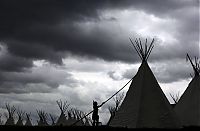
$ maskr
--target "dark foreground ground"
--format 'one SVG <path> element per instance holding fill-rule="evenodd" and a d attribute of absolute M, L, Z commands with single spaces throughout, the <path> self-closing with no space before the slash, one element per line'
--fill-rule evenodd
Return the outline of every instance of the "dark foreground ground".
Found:
<path fill-rule="evenodd" d="M 132 131 L 141 130 L 198 130 L 200 131 L 200 127 L 186 127 L 178 129 L 165 129 L 149 128 L 136 128 L 132 129 L 128 128 L 117 128 L 106 126 L 93 127 L 85 126 L 76 126 L 72 127 L 66 126 L 48 126 L 44 127 L 35 126 L 28 127 L 30 126 L 8 126 L 2 125 L 4 126 L 0 126 L 0 131 L 8 131 L 12 130 L 17 131 L 21 131 L 23 130 L 28 131 L 32 130 L 37 131 L 71 131 L 69 130 L 76 131 L 96 131 L 98 130 L 103 131 L 107 130 L 112 131 L 112 130 L 117 131 L 123 130 L 124 131 L 129 131 L 134 130 Z"/>

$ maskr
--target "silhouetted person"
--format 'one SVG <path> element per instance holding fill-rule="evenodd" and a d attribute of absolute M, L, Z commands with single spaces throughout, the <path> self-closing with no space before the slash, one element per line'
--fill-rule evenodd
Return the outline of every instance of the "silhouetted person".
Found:
<path fill-rule="evenodd" d="M 94 126 L 98 126 L 99 121 L 98 108 L 101 107 L 97 105 L 99 104 L 95 101 L 93 101 L 93 111 L 92 118 L 93 122 L 92 125 Z"/>

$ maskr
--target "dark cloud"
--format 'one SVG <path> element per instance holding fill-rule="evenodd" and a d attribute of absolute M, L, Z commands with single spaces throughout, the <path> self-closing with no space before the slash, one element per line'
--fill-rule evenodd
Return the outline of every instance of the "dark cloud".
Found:
<path fill-rule="evenodd" d="M 6 56 L 2 58 L 0 58 L 0 62 L 1 62 L 0 66 L 0 70 L 9 71 L 24 71 L 28 68 L 32 67 L 32 65 L 33 65 L 31 60 L 23 58 L 24 57 L 20 57 L 9 55 L 7 56 Z"/>
<path fill-rule="evenodd" d="M 120 1 L 105 0 L 101 1 L 86 0 L 82 1 L 62 1 L 48 0 L 41 1 L 37 0 L 31 1 L 19 0 L 21 1 L 3 0 L 0 4 L 0 14 L 1 18 L 0 25 L 0 39 L 8 45 L 9 52 L 17 56 L 33 59 L 45 59 L 55 63 L 62 64 L 62 58 L 65 57 L 64 52 L 71 52 L 72 54 L 83 55 L 102 58 L 106 60 L 116 60 L 129 62 L 134 60 L 131 59 L 127 45 L 123 45 L 124 41 L 119 41 L 116 44 L 113 40 L 114 36 L 102 30 L 96 29 L 87 35 L 75 24 L 80 22 L 95 21 L 101 21 L 100 17 L 99 17 L 101 10 L 108 9 L 127 9 L 131 8 L 155 15 L 170 15 L 175 11 L 187 7 L 196 6 L 195 2 L 170 0 L 162 1 L 156 0 L 152 2 L 147 0 L 139 1 L 124 0 Z M 113 16 L 110 20 L 116 20 Z"/>
<path fill-rule="evenodd" d="M 174 13 L 173 12 L 181 9 L 187 7 L 198 7 L 198 0 L 189 1 L 189 0 L 180 1 L 176 0 L 167 0 L 163 1 L 155 0 L 154 1 L 142 0 L 143 1 L 138 0 L 138 1 L 133 4 L 135 4 L 134 7 L 135 8 L 139 10 L 147 12 L 151 14 L 153 14 L 157 16 L 164 17 L 172 17 L 170 16 Z"/>
<path fill-rule="evenodd" d="M 18 72 L 25 71 L 31 67 L 33 66 L 32 60 L 28 59 L 27 59 L 23 57 L 16 56 L 9 53 L 6 47 L 3 43 L 0 43 L 0 50 L 1 48 L 0 52 L 1 50 L 0 55 L 0 72 L 3 71 L 11 72 L 13 71 Z M 0 74 L 1 76 L 3 75 L 1 74 Z"/>
<path fill-rule="evenodd" d="M 53 0 L 28 0 L 30 1 L 22 0 L 17 1 L 11 0 L 0 0 L 0 40 L 5 44 L 7 52 L 0 56 L 0 60 L 1 80 L 8 81 L 12 83 L 23 83 L 23 85 L 31 83 L 44 83 L 51 87 L 57 87 L 60 81 L 58 82 L 52 81 L 54 82 L 47 81 L 48 77 L 44 78 L 31 75 L 26 75 L 22 73 L 33 66 L 33 60 L 44 60 L 61 65 L 63 63 L 62 58 L 65 58 L 67 54 L 70 54 L 80 56 L 85 56 L 92 59 L 100 58 L 109 61 L 138 62 L 138 57 L 135 51 L 133 51 L 129 41 L 125 34 L 119 34 L 122 36 L 115 35 L 116 28 L 114 29 L 108 25 L 103 28 L 98 27 L 99 23 L 106 21 L 116 22 L 119 20 L 114 16 L 107 18 L 101 18 L 101 13 L 105 10 L 135 10 L 164 19 L 172 19 L 176 21 L 177 26 L 171 25 L 177 28 L 175 34 L 176 41 L 167 47 L 162 45 L 156 45 L 156 49 L 152 53 L 150 61 L 180 58 L 185 58 L 185 54 L 188 50 L 195 53 L 193 54 L 198 54 L 198 49 L 196 49 L 198 38 L 199 30 L 193 26 L 200 21 L 197 19 L 198 13 L 193 14 L 193 9 L 196 13 L 197 3 L 199 1 L 189 1 L 167 0 L 163 1 L 157 0 L 152 1 L 146 0 L 104 0 L 100 1 L 94 0 L 85 0 L 79 1 L 73 0 L 67 1 L 61 0 L 57 1 Z M 14 73 L 9 75 L 7 72 L 23 72 L 17 75 Z M 107 75 L 114 78 L 111 72 Z M 3 52 L 4 48 L 0 47 L 0 51 Z M 133 35 L 137 34 L 137 31 L 133 31 Z M 159 30 L 165 29 L 169 27 L 163 27 Z M 165 44 L 169 44 L 169 42 L 164 42 Z"/>
<path fill-rule="evenodd" d="M 58 88 L 59 85 L 65 85 L 69 87 L 73 87 L 76 85 L 77 81 L 73 78 L 71 74 L 63 71 L 64 70 L 58 70 L 54 67 L 45 66 L 43 67 L 37 67 L 30 69 L 25 72 L 4 72 L 2 71 L 0 75 L 0 92 L 3 93 L 3 92 L 6 93 L 12 92 L 19 93 L 38 92 L 44 92 L 42 93 L 51 92 L 55 89 Z"/>
<path fill-rule="evenodd" d="M 7 42 L 12 45 L 8 47 L 8 49 L 11 53 L 11 54 L 15 56 L 24 57 L 24 59 L 36 60 L 41 59 L 47 60 L 51 62 L 51 63 L 62 64 L 62 54 L 61 52 L 57 52 L 52 49 L 53 48 L 46 46 L 48 45 L 40 44 L 36 44 L 29 42 L 30 43 L 24 42 L 20 42 L 16 41 L 14 42 Z"/>
<path fill-rule="evenodd" d="M 165 1 L 157 0 L 100 0 L 21 0 L 0 0 L 0 43 L 0 64 L 0 90 L 1 104 L 6 101 L 20 103 L 26 105 L 25 109 L 29 112 L 42 107 L 47 108 L 47 111 L 52 110 L 59 115 L 58 108 L 52 107 L 57 103 L 51 104 L 47 107 L 50 100 L 55 100 L 61 97 L 71 101 L 71 103 L 87 109 L 91 106 L 92 100 L 96 99 L 100 102 L 107 99 L 114 93 L 112 89 L 102 82 L 101 84 L 96 82 L 82 82 L 77 80 L 68 72 L 73 70 L 85 72 L 91 72 L 95 71 L 107 73 L 108 76 L 114 80 L 119 80 L 121 77 L 131 79 L 137 71 L 137 69 L 129 69 L 123 74 L 119 74 L 115 71 L 109 71 L 98 65 L 99 59 L 97 63 L 89 62 L 83 63 L 88 66 L 84 67 L 81 61 L 76 64 L 70 64 L 70 60 L 66 65 L 65 72 L 62 67 L 57 68 L 53 66 L 35 67 L 33 60 L 43 60 L 59 66 L 63 64 L 63 58 L 70 54 L 75 60 L 77 55 L 85 60 L 99 58 L 108 61 L 120 61 L 130 63 L 137 63 L 140 59 L 133 50 L 126 34 L 121 32 L 116 36 L 116 32 L 123 29 L 113 25 L 119 22 L 119 18 L 113 14 L 108 17 L 101 17 L 103 11 L 120 10 L 127 11 L 136 11 L 142 14 L 143 13 L 162 19 L 162 23 L 169 22 L 169 24 L 164 24 L 159 27 L 158 31 L 166 30 L 169 34 L 173 34 L 175 41 L 163 41 L 158 37 L 154 49 L 149 59 L 150 63 L 156 61 L 155 66 L 151 67 L 159 82 L 168 83 L 189 78 L 192 71 L 184 65 L 190 65 L 183 62 L 186 52 L 195 55 L 199 54 L 199 0 L 163 0 Z M 131 30 L 133 37 L 137 34 L 137 28 L 133 31 Z M 34 119 L 39 119 L 34 112 Z M 63 87 L 58 88 L 60 85 L 66 85 Z M 168 28 L 175 28 L 169 31 Z M 146 20 L 141 19 L 141 23 Z M 144 37 L 142 33 L 139 37 Z M 171 62 L 166 62 L 166 60 L 171 60 Z M 105 112 L 106 106 L 102 112 Z M 133 14 L 132 18 L 136 18 Z"/>
<path fill-rule="evenodd" d="M 156 67 L 152 67 L 152 71 L 156 74 L 155 75 L 159 82 L 164 83 L 168 83 L 184 80 L 191 78 L 192 77 L 189 75 L 193 73 L 189 63 L 187 63 L 184 61 L 181 62 L 177 60 L 178 61 L 168 62 L 166 63 L 168 64 L 164 64 Z"/>

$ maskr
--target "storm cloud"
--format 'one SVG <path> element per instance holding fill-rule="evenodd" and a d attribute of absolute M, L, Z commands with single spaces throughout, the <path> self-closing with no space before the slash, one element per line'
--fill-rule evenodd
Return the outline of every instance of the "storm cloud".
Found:
<path fill-rule="evenodd" d="M 83 1 L 56 1 L 52 0 L 48 1 L 27 1 L 23 0 L 17 1 L 7 0 L 1 2 L 0 14 L 1 18 L 0 27 L 0 40 L 7 44 L 9 52 L 13 55 L 33 60 L 34 59 L 44 59 L 57 64 L 62 64 L 62 58 L 66 57 L 66 52 L 69 52 L 73 54 L 82 56 L 83 55 L 93 58 L 101 58 L 110 61 L 118 61 L 133 62 L 137 60 L 130 57 L 131 50 L 129 44 L 128 38 L 123 38 L 113 34 L 104 29 L 98 28 L 98 24 L 102 24 L 105 20 L 101 13 L 105 10 L 126 10 L 138 10 L 147 14 L 162 18 L 173 19 L 179 24 L 179 28 L 175 32 L 177 36 L 176 41 L 181 44 L 174 48 L 179 48 L 182 46 L 187 46 L 189 41 L 193 46 L 190 48 L 195 49 L 197 45 L 197 39 L 198 29 L 193 27 L 198 27 L 199 19 L 194 17 L 198 17 L 197 8 L 197 1 L 176 1 L 168 0 L 164 2 L 158 1 L 151 2 L 149 1 L 133 1 L 129 0 L 121 1 L 114 1 L 110 0 L 96 1 L 87 0 Z M 191 32 L 196 36 L 189 35 L 183 37 L 179 34 L 187 31 L 187 35 Z M 83 26 L 87 26 L 89 24 L 87 33 L 82 26 Z M 109 18 L 115 18 L 114 21 L 118 21 L 115 15 Z M 133 34 L 133 35 L 138 34 L 136 30 Z M 111 30 L 114 27 L 107 27 Z M 186 12 L 184 16 L 182 12 Z M 178 57 L 181 57 L 181 52 Z M 91 24 L 95 25 L 93 28 Z M 113 19 L 109 20 L 113 22 Z M 159 47 L 163 49 L 163 46 Z M 175 57 L 173 54 L 171 57 Z"/>
<path fill-rule="evenodd" d="M 43 105 L 50 99 L 54 101 L 60 97 L 69 100 L 83 109 L 87 109 L 93 99 L 100 101 L 104 100 L 120 87 L 122 83 L 131 78 L 136 74 L 140 60 L 136 52 L 129 41 L 130 36 L 133 40 L 138 37 L 143 39 L 148 38 L 148 42 L 155 38 L 154 48 L 148 60 L 152 70 L 159 82 L 167 84 L 175 82 L 189 79 L 192 72 L 190 65 L 184 61 L 187 52 L 192 56 L 200 56 L 199 37 L 199 0 L 133 0 L 60 0 L 1 0 L 0 3 L 0 89 L 0 96 L 3 101 L 8 101 L 27 103 L 31 101 Z M 39 100 L 44 94 L 46 95 L 43 99 Z M 26 105 L 27 110 L 32 108 Z"/>

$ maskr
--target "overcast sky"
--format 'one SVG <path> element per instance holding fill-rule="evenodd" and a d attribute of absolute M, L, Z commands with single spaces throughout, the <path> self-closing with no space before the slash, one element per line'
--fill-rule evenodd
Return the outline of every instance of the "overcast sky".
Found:
<path fill-rule="evenodd" d="M 21 107 L 26 111 L 36 113 L 36 109 L 43 109 L 50 113 L 54 113 L 59 116 L 59 109 L 56 104 L 56 100 L 60 99 L 69 101 L 72 107 L 76 107 L 88 113 L 92 108 L 92 100 L 97 100 L 100 104 L 120 88 L 135 75 L 141 62 L 136 52 L 130 44 L 129 37 L 133 39 L 138 38 L 148 38 L 149 43 L 155 37 L 154 48 L 148 60 L 150 66 L 161 87 L 169 99 L 169 94 L 183 93 L 191 79 L 190 73 L 193 73 L 190 63 L 186 62 L 186 52 L 191 55 L 200 57 L 199 28 L 199 0 L 117 0 L 66 0 L 16 0 L 1 0 L 0 4 L 0 101 L 1 113 L 5 112 L 5 102 Z M 108 118 L 108 103 L 100 109 L 100 120 L 105 123 Z M 126 92 L 128 87 L 123 90 Z"/>

